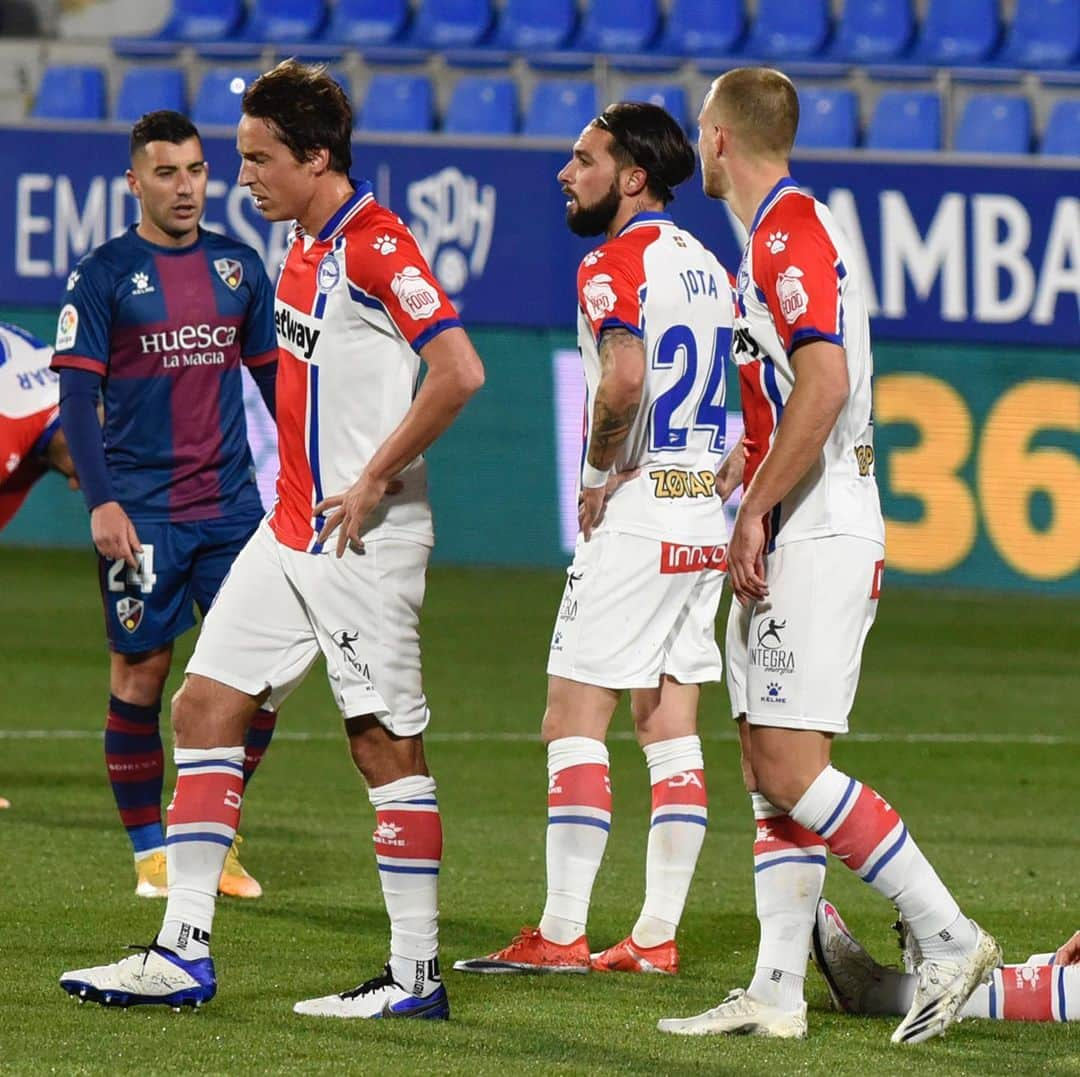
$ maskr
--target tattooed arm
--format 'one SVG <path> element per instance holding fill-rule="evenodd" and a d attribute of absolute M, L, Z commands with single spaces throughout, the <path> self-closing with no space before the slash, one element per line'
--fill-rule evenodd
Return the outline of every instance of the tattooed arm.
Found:
<path fill-rule="evenodd" d="M 602 333 L 599 343 L 601 375 L 595 398 L 588 442 L 587 465 L 599 472 L 608 472 L 613 465 L 619 448 L 626 439 L 639 409 L 645 374 L 645 356 L 643 341 L 625 328 L 611 328 Z M 588 541 L 602 514 L 606 489 L 606 482 L 583 488 L 579 509 L 579 522 L 584 538 Z"/>

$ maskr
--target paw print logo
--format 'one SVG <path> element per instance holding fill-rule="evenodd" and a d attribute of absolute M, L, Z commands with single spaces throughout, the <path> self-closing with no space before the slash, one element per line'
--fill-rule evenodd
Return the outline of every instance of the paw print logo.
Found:
<path fill-rule="evenodd" d="M 603 256 L 603 251 L 594 251 L 588 253 L 583 260 L 583 264 L 588 267 L 595 265 Z"/>
<path fill-rule="evenodd" d="M 397 247 L 397 242 L 396 238 L 387 234 L 376 237 L 372 244 L 372 248 L 384 256 L 394 253 Z"/>
<path fill-rule="evenodd" d="M 141 295 L 151 293 L 154 289 L 150 282 L 148 274 L 140 271 L 133 274 L 131 279 L 134 286 L 134 295 Z"/>
<path fill-rule="evenodd" d="M 777 683 L 773 682 L 768 685 L 767 690 L 769 698 L 774 698 L 778 696 L 781 690 L 781 686 Z"/>
<path fill-rule="evenodd" d="M 773 232 L 769 234 L 766 244 L 767 249 L 774 255 L 783 252 L 786 248 L 787 241 L 789 237 L 788 233 L 778 232 Z"/>

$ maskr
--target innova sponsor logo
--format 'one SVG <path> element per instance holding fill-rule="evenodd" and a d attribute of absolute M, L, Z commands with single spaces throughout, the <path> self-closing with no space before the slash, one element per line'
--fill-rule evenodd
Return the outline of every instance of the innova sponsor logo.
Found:
<path fill-rule="evenodd" d="M 673 574 L 701 572 L 710 569 L 726 572 L 726 547 L 722 545 L 689 545 L 661 542 L 660 574 Z"/>

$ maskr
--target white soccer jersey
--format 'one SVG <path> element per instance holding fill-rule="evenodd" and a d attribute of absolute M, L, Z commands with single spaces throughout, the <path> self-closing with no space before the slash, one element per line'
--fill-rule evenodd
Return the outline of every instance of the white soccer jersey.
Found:
<path fill-rule="evenodd" d="M 715 494 L 715 471 L 725 448 L 725 370 L 732 340 L 733 298 L 728 275 L 711 252 L 664 213 L 640 213 L 613 238 L 584 257 L 578 272 L 578 338 L 587 387 L 585 429 L 587 437 L 601 371 L 598 343 L 604 330 L 620 326 L 643 340 L 647 367 L 640 409 L 613 465 L 616 473 L 641 468 L 640 476 L 618 488 L 610 499 L 600 526 L 609 530 L 661 539 L 719 547 L 726 542 L 726 524 L 720 500 Z"/>
<path fill-rule="evenodd" d="M 800 191 L 795 181 L 785 177 L 765 198 L 753 222 L 737 278 L 737 306 L 733 358 L 739 369 L 748 455 L 745 476 L 747 485 L 769 449 L 795 381 L 790 356 L 800 343 L 824 339 L 845 349 L 850 393 L 816 463 L 767 517 L 769 550 L 789 541 L 843 534 L 884 542 L 884 529 L 874 471 L 872 400 L 873 367 L 866 300 L 849 243 L 826 206 Z"/>
<path fill-rule="evenodd" d="M 276 287 L 275 311 L 279 348 L 276 396 L 280 470 L 270 524 L 280 542 L 293 549 L 322 552 L 316 538 L 325 521 L 311 510 L 324 497 L 343 492 L 354 483 L 379 447 L 399 424 L 412 404 L 419 372 L 419 350 L 443 330 L 460 325 L 456 311 L 436 281 L 410 232 L 398 217 L 375 202 L 369 183 L 362 184 L 315 238 L 295 229 Z M 404 483 L 401 492 L 387 496 L 362 525 L 362 534 L 368 540 L 393 536 L 431 545 L 433 538 L 424 459 L 419 456 L 396 477 Z"/>

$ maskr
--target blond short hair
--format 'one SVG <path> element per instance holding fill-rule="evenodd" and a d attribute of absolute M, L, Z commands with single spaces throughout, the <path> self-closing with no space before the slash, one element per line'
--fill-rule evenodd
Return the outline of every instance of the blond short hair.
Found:
<path fill-rule="evenodd" d="M 790 155 L 799 121 L 799 104 L 795 88 L 790 79 L 780 71 L 762 67 L 744 67 L 731 70 L 717 78 L 711 86 L 706 112 L 711 115 L 721 112 L 725 121 L 751 153 L 786 160 Z"/>

